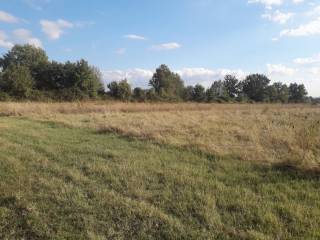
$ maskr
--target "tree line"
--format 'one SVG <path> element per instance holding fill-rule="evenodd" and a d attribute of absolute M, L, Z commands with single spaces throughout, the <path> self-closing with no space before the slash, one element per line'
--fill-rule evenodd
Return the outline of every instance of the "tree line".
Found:
<path fill-rule="evenodd" d="M 102 81 L 102 76 L 98 69 L 89 65 L 87 61 L 81 60 L 74 63 L 71 62 L 61 63 L 54 61 L 49 61 L 45 51 L 30 45 L 16 45 L 0 58 L 0 66 L 1 70 L 0 77 L 0 99 L 5 100 L 26 100 L 49 100 L 47 99 L 64 100 L 93 99 L 97 98 L 104 93 L 104 87 Z"/>
<path fill-rule="evenodd" d="M 183 101 L 206 102 L 261 102 L 284 103 L 301 103 L 309 101 L 308 94 L 304 85 L 295 83 L 288 85 L 278 82 L 271 84 L 271 80 L 263 74 L 254 74 L 248 75 L 245 79 L 241 81 L 234 75 L 226 75 L 223 80 L 214 81 L 211 86 L 207 89 L 200 84 L 193 86 L 185 86 L 184 82 L 178 74 L 173 72 L 165 65 L 161 65 L 156 71 L 149 82 L 151 89 L 134 88 L 133 91 L 127 80 L 123 80 L 119 82 L 112 82 L 108 85 L 109 95 L 116 99 L 128 101 L 132 99 L 139 101 Z"/>
<path fill-rule="evenodd" d="M 103 99 L 110 98 L 125 101 L 183 101 L 206 102 L 262 102 L 297 103 L 309 101 L 305 85 L 293 83 L 288 86 L 280 82 L 270 84 L 271 80 L 263 74 L 252 74 L 247 76 L 244 80 L 240 80 L 235 76 L 231 75 L 227 75 L 221 80 L 213 82 L 211 86 L 207 89 L 199 84 L 192 86 L 185 86 L 184 82 L 178 74 L 171 71 L 168 66 L 162 65 L 156 70 L 149 82 L 150 89 L 134 88 L 134 90 L 126 79 L 118 82 L 115 81 L 110 83 L 105 87 L 102 80 L 102 73 L 97 69 L 84 60 L 73 62 L 60 63 L 55 61 L 49 61 L 45 51 L 30 45 L 16 45 L 0 58 L 0 100 L 66 100 Z"/>

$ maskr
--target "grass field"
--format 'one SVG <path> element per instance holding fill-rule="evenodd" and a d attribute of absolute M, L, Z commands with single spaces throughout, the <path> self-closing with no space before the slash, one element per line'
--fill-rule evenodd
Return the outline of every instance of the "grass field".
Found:
<path fill-rule="evenodd" d="M 6 103 L 0 104 L 0 113 L 4 116 L 23 116 L 42 121 L 52 121 L 62 123 L 67 126 L 94 129 L 102 133 L 115 133 L 122 136 L 132 137 L 164 144 L 196 149 L 220 156 L 232 156 L 243 160 L 276 164 L 283 164 L 307 170 L 315 170 L 320 169 L 320 106 L 302 105 L 234 104 L 194 104 L 190 103 L 170 104 L 113 103 L 97 102 L 80 103 Z"/>
<path fill-rule="evenodd" d="M 0 239 L 320 239 L 320 176 L 318 172 L 319 164 L 319 107 L 303 105 L 224 105 L 170 104 L 129 104 L 96 102 L 92 103 L 64 103 L 60 104 L 22 103 L 0 103 Z"/>

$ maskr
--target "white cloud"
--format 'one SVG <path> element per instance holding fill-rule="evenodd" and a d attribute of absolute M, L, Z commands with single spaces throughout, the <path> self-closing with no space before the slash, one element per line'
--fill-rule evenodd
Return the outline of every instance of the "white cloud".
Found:
<path fill-rule="evenodd" d="M 310 67 L 312 68 L 308 68 L 307 71 L 311 74 L 316 76 L 320 76 L 320 67 Z"/>
<path fill-rule="evenodd" d="M 248 3 L 259 3 L 264 5 L 267 9 L 271 9 L 274 6 L 279 6 L 283 4 L 284 2 L 284 0 L 248 0 Z"/>
<path fill-rule="evenodd" d="M 29 30 L 25 29 L 17 29 L 13 31 L 13 34 L 16 39 L 18 43 L 27 44 L 33 45 L 33 46 L 41 48 L 43 47 L 42 42 L 37 38 L 33 37 L 31 32 Z"/>
<path fill-rule="evenodd" d="M 50 39 L 54 40 L 59 39 L 64 32 L 65 29 L 72 28 L 74 27 L 74 24 L 65 20 L 61 19 L 60 19 L 56 21 L 42 20 L 40 21 L 41 27 L 42 25 L 42 30 Z"/>
<path fill-rule="evenodd" d="M 125 38 L 132 40 L 145 40 L 147 39 L 143 36 L 141 36 L 133 34 L 127 34 L 129 35 L 124 35 L 124 39 Z"/>
<path fill-rule="evenodd" d="M 297 58 L 293 60 L 295 61 L 292 61 L 296 64 L 303 65 L 307 65 L 320 64 L 320 54 L 310 57 L 304 58 Z"/>
<path fill-rule="evenodd" d="M 20 20 L 16 17 L 12 15 L 11 14 L 4 11 L 0 11 L 0 21 L 8 23 L 18 23 L 19 21 Z"/>
<path fill-rule="evenodd" d="M 293 68 L 282 64 L 267 64 L 265 74 L 274 82 L 280 81 L 289 84 L 295 82 L 302 84 L 305 84 L 308 91 L 311 96 L 320 96 L 320 67 Z M 236 75 L 241 80 L 251 73 L 240 69 L 219 69 L 197 68 L 183 68 L 176 71 L 182 78 L 185 82 L 185 85 L 194 85 L 199 83 L 208 88 L 214 81 L 222 79 L 225 75 L 230 74 Z M 149 81 L 152 77 L 155 70 L 135 68 L 136 69 L 120 70 L 115 70 L 103 71 L 104 80 L 106 84 L 112 81 L 119 81 L 126 78 L 133 87 L 140 87 L 147 88 Z"/>
<path fill-rule="evenodd" d="M 293 0 L 293 3 L 298 4 L 302 3 L 306 0 Z"/>
<path fill-rule="evenodd" d="M 286 13 L 284 13 L 278 10 L 274 11 L 276 12 L 270 13 L 266 13 L 262 15 L 262 17 L 269 20 L 280 24 L 284 24 L 290 19 L 294 16 L 294 13 L 290 12 Z"/>
<path fill-rule="evenodd" d="M 290 68 L 284 65 L 280 64 L 267 64 L 267 75 L 287 76 L 291 76 L 295 74 L 296 70 L 292 68 Z"/>
<path fill-rule="evenodd" d="M 112 81 L 119 81 L 125 79 L 126 79 L 135 87 L 147 87 L 148 83 L 151 78 L 153 74 L 153 71 L 145 69 L 135 68 L 134 69 L 122 70 L 115 70 L 103 71 L 103 73 L 104 79 L 106 84 Z"/>
<path fill-rule="evenodd" d="M 307 23 L 301 25 L 296 28 L 288 29 L 284 29 L 280 34 L 281 37 L 287 36 L 288 37 L 301 37 L 306 36 L 319 35 L 320 33 L 320 17 L 318 17 L 318 18 Z"/>
<path fill-rule="evenodd" d="M 304 84 L 306 87 L 310 95 L 315 97 L 319 97 L 320 95 L 320 67 L 309 67 L 293 68 L 283 65 L 277 65 L 269 64 L 269 66 L 267 66 L 267 75 L 273 82 L 277 82 L 279 81 L 288 84 L 295 82 L 300 84 Z"/>
<path fill-rule="evenodd" d="M 312 9 L 304 14 L 307 16 L 319 16 L 320 14 L 320 5 L 316 5 L 312 6 L 311 4 L 312 8 Z"/>
<path fill-rule="evenodd" d="M 182 47 L 179 43 L 173 42 L 169 42 L 171 43 L 165 43 L 157 45 L 152 46 L 152 48 L 150 49 L 159 51 L 166 50 L 171 50 L 178 49 Z"/>
<path fill-rule="evenodd" d="M 8 37 L 5 32 L 4 32 L 0 30 L 0 47 L 9 49 L 13 47 L 15 45 L 10 41 L 8 39 Z"/>
<path fill-rule="evenodd" d="M 273 6 L 280 6 L 284 4 L 285 2 L 285 0 L 248 0 L 249 5 L 251 3 L 257 3 L 262 4 L 268 9 L 272 9 Z M 299 4 L 305 2 L 305 0 L 292 0 L 292 3 L 297 4 Z"/>
<path fill-rule="evenodd" d="M 182 78 L 186 83 L 186 85 L 194 85 L 199 83 L 206 87 L 209 87 L 213 82 L 224 78 L 225 75 L 230 74 L 234 75 L 241 79 L 245 78 L 245 76 L 249 74 L 248 73 L 240 69 L 233 70 L 229 69 L 217 69 L 197 68 L 184 68 L 176 71 Z"/>
<path fill-rule="evenodd" d="M 194 85 L 198 83 L 202 84 L 206 87 L 209 87 L 212 83 L 214 81 L 221 79 L 228 74 L 233 74 L 241 79 L 245 77 L 248 73 L 241 70 L 237 70 L 221 69 L 214 70 L 203 68 L 185 68 L 175 71 L 180 75 L 185 82 L 186 85 Z M 105 82 L 108 83 L 112 81 L 118 81 L 126 79 L 135 87 L 147 87 L 149 80 L 153 77 L 154 70 L 135 68 L 136 69 L 120 70 L 111 70 L 103 72 Z"/>

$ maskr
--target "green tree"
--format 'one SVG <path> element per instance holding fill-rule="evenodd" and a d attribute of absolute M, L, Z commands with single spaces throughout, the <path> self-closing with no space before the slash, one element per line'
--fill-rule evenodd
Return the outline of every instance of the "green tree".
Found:
<path fill-rule="evenodd" d="M 27 98 L 31 96 L 32 90 L 34 85 L 34 81 L 29 70 L 26 66 L 16 65 L 11 65 L 4 71 L 0 84 L 0 89 L 7 93 L 8 94 L 16 98 L 21 99 Z"/>
<path fill-rule="evenodd" d="M 267 100 L 268 94 L 268 86 L 270 82 L 270 78 L 269 80 L 265 75 L 259 74 L 254 74 L 247 76 L 245 80 L 242 83 L 243 93 L 251 99 L 257 102 L 261 102 Z"/>
<path fill-rule="evenodd" d="M 66 87 L 65 82 L 68 77 L 65 70 L 65 65 L 54 61 L 49 63 L 40 65 L 36 70 L 36 76 L 37 76 L 35 80 L 36 82 L 36 88 L 42 91 L 52 91 L 61 90 Z"/>
<path fill-rule="evenodd" d="M 183 100 L 186 101 L 193 101 L 194 99 L 194 87 L 192 86 L 187 86 L 184 90 L 183 96 Z"/>
<path fill-rule="evenodd" d="M 146 90 L 146 98 L 150 101 L 159 101 L 161 100 L 159 96 L 160 95 L 156 95 L 158 94 L 156 93 L 154 88 L 153 88 Z"/>
<path fill-rule="evenodd" d="M 289 90 L 287 85 L 280 82 L 277 82 L 268 87 L 267 92 L 268 98 L 270 102 L 276 102 L 287 103 L 289 98 Z"/>
<path fill-rule="evenodd" d="M 234 98 L 238 95 L 240 91 L 239 87 L 239 81 L 235 76 L 231 75 L 226 75 L 224 79 L 223 84 L 225 88 L 225 90 L 227 94 L 230 98 Z"/>
<path fill-rule="evenodd" d="M 291 83 L 289 87 L 289 101 L 295 103 L 301 103 L 305 101 L 308 94 L 308 93 L 304 85 L 303 84 Z"/>
<path fill-rule="evenodd" d="M 132 94 L 131 86 L 130 85 L 125 78 L 124 80 L 123 80 L 119 82 L 114 81 L 108 84 L 109 92 L 110 96 L 111 96 L 116 99 L 128 101 L 130 98 Z"/>
<path fill-rule="evenodd" d="M 205 89 L 202 85 L 198 84 L 194 87 L 193 100 L 199 102 L 204 102 L 206 99 L 206 94 Z"/>
<path fill-rule="evenodd" d="M 156 69 L 156 71 L 153 76 L 149 83 L 149 85 L 153 87 L 155 91 L 160 97 L 167 98 L 173 98 L 179 99 L 183 97 L 184 88 L 184 84 L 181 78 L 178 74 L 174 73 L 165 65 L 161 65 L 160 67 Z"/>
<path fill-rule="evenodd" d="M 9 66 L 14 65 L 19 65 L 24 66 L 30 69 L 31 73 L 40 65 L 45 64 L 48 62 L 48 57 L 43 49 L 35 47 L 31 45 L 15 45 L 8 53 L 4 54 L 2 58 L 0 60 L 0 65 L 4 72 Z"/>
<path fill-rule="evenodd" d="M 141 102 L 142 102 L 146 100 L 146 91 L 139 87 L 135 88 L 134 87 L 133 94 L 133 98 L 138 101 Z"/>
<path fill-rule="evenodd" d="M 224 84 L 225 83 L 220 80 L 219 81 L 215 81 L 207 91 L 206 90 L 207 101 L 210 102 L 221 100 L 227 101 L 228 97 L 227 91 Z"/>
<path fill-rule="evenodd" d="M 76 63 L 75 72 L 75 85 L 74 87 L 78 88 L 82 93 L 91 98 L 96 98 L 99 92 L 103 86 L 102 81 L 102 76 L 100 72 L 95 68 L 89 65 L 88 62 L 82 59 Z"/>

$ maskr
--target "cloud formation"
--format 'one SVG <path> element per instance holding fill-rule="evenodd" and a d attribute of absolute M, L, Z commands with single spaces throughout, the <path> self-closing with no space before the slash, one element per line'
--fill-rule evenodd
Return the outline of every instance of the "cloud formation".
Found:
<path fill-rule="evenodd" d="M 65 29 L 72 28 L 74 27 L 74 24 L 68 21 L 61 19 L 59 19 L 55 21 L 43 20 L 42 21 L 41 19 L 40 24 L 42 28 L 42 31 L 46 34 L 49 39 L 56 40 L 60 38 L 63 33 L 64 33 Z"/>
<path fill-rule="evenodd" d="M 272 76 L 272 75 L 285 76 L 293 76 L 296 72 L 297 71 L 293 68 L 291 68 L 281 64 L 267 64 L 267 75 Z"/>
<path fill-rule="evenodd" d="M 317 18 L 307 23 L 301 25 L 295 28 L 288 29 L 284 29 L 280 34 L 281 37 L 287 36 L 288 37 L 302 37 L 315 35 L 319 35 L 320 33 L 320 17 Z"/>
<path fill-rule="evenodd" d="M 13 34 L 16 40 L 16 42 L 24 44 L 28 44 L 32 45 L 36 47 L 43 48 L 42 41 L 37 38 L 33 37 L 31 32 L 29 30 L 25 29 L 17 29 L 13 31 Z"/>
<path fill-rule="evenodd" d="M 146 37 L 138 35 L 132 34 L 129 34 L 122 36 L 127 39 L 134 40 L 140 40 L 141 41 L 146 40 Z"/>
<path fill-rule="evenodd" d="M 249 0 L 248 3 L 258 3 L 263 4 L 266 8 L 270 9 L 274 6 L 279 6 L 283 4 L 284 2 L 284 0 Z"/>
<path fill-rule="evenodd" d="M 277 11 L 271 13 L 269 12 L 262 15 L 262 18 L 264 18 L 277 23 L 281 24 L 285 24 L 290 19 L 294 16 L 294 13 L 290 12 L 285 13 L 278 10 L 275 10 Z"/>
<path fill-rule="evenodd" d="M 199 83 L 205 86 L 205 87 L 209 87 L 214 81 L 222 79 L 225 75 L 230 74 L 235 75 L 241 79 L 243 79 L 248 73 L 239 69 L 238 70 L 224 69 L 215 69 L 217 70 L 202 68 L 182 68 L 182 69 L 174 71 L 179 74 L 185 82 L 186 85 L 194 85 Z M 148 87 L 148 81 L 152 78 L 154 71 L 149 69 L 133 68 L 135 69 L 119 70 L 113 70 L 103 71 L 104 80 L 106 84 L 112 81 L 118 81 L 126 79 L 135 87 Z"/>
<path fill-rule="evenodd" d="M 319 64 L 320 66 L 320 53 L 311 57 L 298 58 L 294 59 L 294 63 L 296 64 L 303 65 L 312 65 Z"/>
<path fill-rule="evenodd" d="M 9 49 L 13 47 L 15 45 L 10 41 L 8 39 L 8 38 L 7 34 L 3 31 L 0 30 L 0 47 Z"/>
<path fill-rule="evenodd" d="M 0 11 L 0 20 L 1 22 L 10 23 L 17 23 L 19 22 L 19 18 L 16 17 L 11 14 L 4 11 Z"/>
<path fill-rule="evenodd" d="M 309 57 L 299 58 L 293 59 L 291 66 L 286 65 L 282 64 L 267 64 L 267 68 L 266 75 L 274 82 L 280 81 L 289 84 L 295 82 L 300 84 L 304 84 L 309 92 L 310 95 L 315 97 L 319 96 L 318 88 L 320 90 L 320 54 Z"/>
<path fill-rule="evenodd" d="M 305 66 L 301 67 L 289 66 L 282 64 L 267 64 L 264 73 L 274 82 L 280 81 L 289 84 L 295 82 L 305 84 L 311 96 L 317 96 L 319 88 L 320 90 L 320 64 L 316 66 Z M 251 73 L 251 72 L 240 69 L 219 69 L 197 68 L 184 68 L 173 71 L 180 75 L 185 82 L 185 85 L 195 85 L 199 83 L 208 88 L 213 82 L 224 78 L 225 75 L 230 74 L 237 76 L 238 78 L 242 80 Z M 149 69 L 133 68 L 135 69 L 119 70 L 113 70 L 103 71 L 103 76 L 105 85 L 112 81 L 119 81 L 125 79 L 127 79 L 133 87 L 138 87 L 147 88 L 149 81 L 153 76 L 154 70 Z"/>
<path fill-rule="evenodd" d="M 169 42 L 171 43 L 164 43 L 156 45 L 153 45 L 151 49 L 154 50 L 158 51 L 162 51 L 173 50 L 178 49 L 182 47 L 179 43 L 173 42 Z"/>

